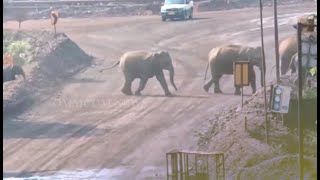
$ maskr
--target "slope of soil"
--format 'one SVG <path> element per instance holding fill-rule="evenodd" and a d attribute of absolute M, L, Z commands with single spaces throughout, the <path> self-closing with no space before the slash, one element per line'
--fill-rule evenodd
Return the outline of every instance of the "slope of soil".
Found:
<path fill-rule="evenodd" d="M 4 36 L 5 39 L 22 40 L 26 40 L 32 45 L 33 49 L 34 60 L 30 63 L 23 66 L 23 68 L 26 74 L 26 81 L 20 80 L 11 81 L 3 83 L 3 106 L 4 114 L 7 116 L 13 113 L 17 113 L 25 108 L 30 106 L 33 102 L 38 101 L 37 94 L 43 93 L 49 95 L 63 79 L 73 74 L 86 67 L 90 64 L 92 58 L 83 51 L 71 40 L 64 34 L 57 34 L 56 38 L 51 32 L 44 31 L 42 32 L 15 32 L 5 31 Z"/>
<path fill-rule="evenodd" d="M 208 151 L 221 151 L 225 153 L 225 163 L 226 171 L 233 174 L 234 178 L 249 180 L 253 179 L 293 179 L 298 177 L 298 160 L 297 156 L 298 150 L 298 140 L 297 131 L 284 127 L 281 119 L 275 115 L 268 115 L 269 119 L 269 144 L 266 143 L 266 134 L 264 110 L 264 96 L 261 90 L 256 95 L 244 103 L 245 105 L 243 109 L 239 107 L 235 106 L 228 108 L 222 113 L 216 114 L 214 119 L 210 120 L 209 128 L 203 133 L 199 133 L 199 143 L 200 149 Z M 316 132 L 308 129 L 305 133 L 305 173 L 305 177 L 310 180 L 315 179 L 317 173 L 316 152 L 316 143 L 312 143 L 312 137 Z M 270 88 L 267 88 L 267 100 L 269 100 Z M 247 119 L 245 124 L 245 118 Z"/>

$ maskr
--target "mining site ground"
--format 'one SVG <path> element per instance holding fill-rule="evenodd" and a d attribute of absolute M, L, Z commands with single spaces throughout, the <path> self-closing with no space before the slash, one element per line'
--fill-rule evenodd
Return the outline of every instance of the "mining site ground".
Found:
<path fill-rule="evenodd" d="M 257 46 L 261 45 L 259 25 L 259 8 L 246 8 L 246 9 L 199 13 L 194 13 L 194 20 L 161 22 L 160 16 L 119 17 L 75 19 L 59 19 L 56 31 L 64 33 L 81 47 L 85 52 L 96 57 L 94 64 L 80 73 L 64 81 L 62 87 L 55 91 L 48 100 L 36 102 L 25 112 L 13 118 L 5 119 L 4 124 L 3 154 L 4 179 L 11 177 L 32 177 L 43 175 L 50 179 L 116 179 L 122 180 L 135 179 L 139 180 L 148 179 L 166 179 L 165 160 L 165 153 L 176 148 L 182 149 L 197 150 L 197 138 L 194 132 L 202 128 L 209 117 L 229 106 L 241 102 L 240 96 L 233 95 L 233 76 L 223 76 L 220 82 L 223 94 L 205 93 L 202 87 L 204 83 L 204 75 L 208 54 L 212 47 L 233 43 L 251 46 Z M 123 95 L 120 91 L 123 81 L 123 76 L 118 68 L 102 72 L 100 70 L 109 66 L 117 60 L 124 52 L 132 50 L 168 50 L 173 58 L 176 71 L 175 80 L 178 88 L 176 92 L 169 86 L 175 97 L 163 97 L 163 90 L 155 78 L 149 80 L 141 97 L 130 97 Z M 278 9 L 279 36 L 280 40 L 288 35 L 297 33 L 291 25 L 295 24 L 299 15 L 317 12 L 313 1 L 305 3 L 281 6 Z M 275 76 L 275 71 L 270 71 L 275 64 L 274 47 L 273 8 L 266 6 L 263 10 L 264 20 L 264 36 L 267 67 L 267 85 Z M 22 30 L 52 30 L 49 20 L 30 20 L 22 23 Z M 14 29 L 18 27 L 17 22 L 5 22 L 4 29 Z M 251 94 L 251 89 L 247 86 L 244 91 L 247 99 Z M 138 82 L 135 82 L 133 88 L 137 87 Z M 261 76 L 257 75 L 258 82 Z"/>

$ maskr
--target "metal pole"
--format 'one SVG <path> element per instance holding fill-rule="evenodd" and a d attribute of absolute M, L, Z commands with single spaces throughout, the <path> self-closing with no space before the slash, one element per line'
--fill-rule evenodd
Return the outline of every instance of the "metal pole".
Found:
<path fill-rule="evenodd" d="M 177 179 L 184 180 L 183 175 L 183 163 L 182 158 L 183 160 L 182 156 L 182 152 L 181 152 L 178 154 L 179 156 L 178 155 L 179 159 L 180 164 L 179 162 L 180 166 L 179 164 L 180 168 L 178 168 L 178 171 L 180 171 L 180 178 Z"/>
<path fill-rule="evenodd" d="M 263 77 L 260 78 L 263 80 L 264 100 L 265 118 L 266 134 L 266 139 L 267 145 L 269 142 L 268 131 L 268 127 L 267 110 L 267 106 L 266 89 L 265 75 L 266 65 L 265 59 L 264 46 L 263 29 L 263 18 L 262 11 L 263 7 L 262 4 L 262 0 L 258 0 L 260 1 L 260 21 L 261 37 L 262 57 L 263 63 L 263 67 L 262 69 L 263 73 Z"/>
<path fill-rule="evenodd" d="M 299 170 L 300 180 L 303 180 L 304 174 L 303 169 L 304 171 L 303 158 L 303 125 L 301 121 L 302 117 L 301 109 L 302 103 L 302 86 L 303 88 L 302 81 L 302 72 L 303 74 L 302 67 L 302 52 L 301 54 L 302 48 L 301 33 L 302 29 L 302 25 L 299 21 L 298 23 L 298 31 L 297 35 L 298 41 L 298 82 L 299 86 L 298 91 L 298 122 L 299 140 Z"/>
<path fill-rule="evenodd" d="M 241 108 L 243 108 L 243 86 L 241 86 Z"/>
<path fill-rule="evenodd" d="M 280 75 L 279 58 L 279 46 L 278 31 L 278 27 L 277 10 L 277 0 L 272 1 L 274 2 L 274 21 L 275 37 L 275 50 L 276 66 L 276 75 L 277 83 L 280 83 Z"/>
<path fill-rule="evenodd" d="M 167 180 L 169 180 L 169 167 L 168 158 L 168 154 L 166 154 L 166 158 L 167 172 Z"/>

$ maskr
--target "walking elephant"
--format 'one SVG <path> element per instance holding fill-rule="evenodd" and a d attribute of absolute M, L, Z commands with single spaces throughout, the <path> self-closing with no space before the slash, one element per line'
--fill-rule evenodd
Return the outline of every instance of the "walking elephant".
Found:
<path fill-rule="evenodd" d="M 164 76 L 163 70 L 168 70 L 170 74 L 170 81 L 173 87 L 177 90 L 176 86 L 174 82 L 174 73 L 175 71 L 173 66 L 171 57 L 167 51 L 150 52 L 142 51 L 131 51 L 125 53 L 121 56 L 120 60 L 116 62 L 113 66 L 107 69 L 113 68 L 118 65 L 119 65 L 124 75 L 125 81 L 121 90 L 124 94 L 128 95 L 132 95 L 131 85 L 135 78 L 140 78 L 140 83 L 138 88 L 135 92 L 135 95 L 140 95 L 141 91 L 144 89 L 147 82 L 149 78 L 156 77 L 162 87 L 164 91 L 166 96 L 170 96 L 171 92 L 169 91 L 167 83 Z"/>
<path fill-rule="evenodd" d="M 217 47 L 211 50 L 208 57 L 208 61 L 205 74 L 205 79 L 207 72 L 208 68 L 210 65 L 211 75 L 211 79 L 204 84 L 203 88 L 207 93 L 209 89 L 214 83 L 214 93 L 222 93 L 222 92 L 219 86 L 219 81 L 223 74 L 233 74 L 233 63 L 236 61 L 250 61 L 249 70 L 249 79 L 253 93 L 257 92 L 256 91 L 256 80 L 254 71 L 253 66 L 258 66 L 261 72 L 261 76 L 262 78 L 262 70 L 263 68 L 261 52 L 261 47 L 249 47 L 237 45 L 229 45 L 225 46 Z M 235 94 L 238 95 L 240 94 L 240 87 L 235 87 Z M 261 78 L 261 86 L 263 86 L 263 82 Z"/>
<path fill-rule="evenodd" d="M 296 72 L 296 68 L 293 63 L 290 63 L 292 58 L 298 51 L 298 43 L 297 38 L 295 35 L 291 35 L 293 36 L 290 36 L 281 41 L 279 47 L 279 51 L 281 66 L 281 75 L 283 75 L 287 73 L 290 67 L 291 70 L 291 73 L 295 73 Z"/>
<path fill-rule="evenodd" d="M 15 65 L 11 65 L 13 66 L 8 66 L 4 68 L 3 69 L 3 83 L 7 81 L 11 81 L 16 80 L 16 75 L 21 75 L 24 79 L 25 81 L 25 75 L 24 71 L 21 66 Z"/>

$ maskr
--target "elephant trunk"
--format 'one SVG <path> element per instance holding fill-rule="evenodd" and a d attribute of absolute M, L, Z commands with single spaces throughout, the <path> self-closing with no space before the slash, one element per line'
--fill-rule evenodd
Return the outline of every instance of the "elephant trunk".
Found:
<path fill-rule="evenodd" d="M 174 73 L 174 68 L 172 65 L 169 69 L 170 79 L 170 81 L 172 85 L 175 89 L 177 92 L 177 88 L 174 82 L 174 75 L 175 71 Z"/>

